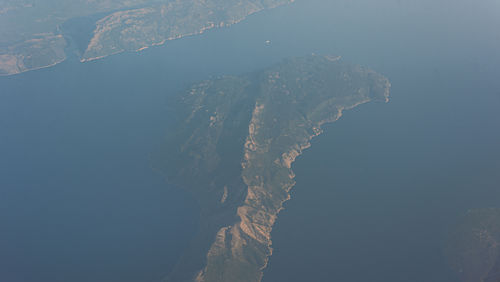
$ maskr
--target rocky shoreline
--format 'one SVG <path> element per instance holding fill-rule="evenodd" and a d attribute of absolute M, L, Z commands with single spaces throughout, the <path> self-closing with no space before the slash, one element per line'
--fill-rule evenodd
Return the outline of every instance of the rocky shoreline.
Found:
<path fill-rule="evenodd" d="M 210 224 L 210 217 L 202 217 L 202 225 L 212 227 L 202 238 L 213 238 L 208 246 L 197 250 L 206 253 L 203 268 L 186 281 L 260 281 L 272 251 L 271 231 L 278 214 L 283 208 L 283 203 L 290 199 L 290 191 L 295 184 L 292 163 L 310 144 L 310 140 L 322 132 L 321 125 L 339 120 L 343 111 L 374 100 L 388 102 L 390 84 L 386 78 L 368 69 L 342 63 L 330 56 L 313 56 L 290 59 L 263 71 L 238 78 L 230 77 L 203 83 L 193 88 L 183 99 L 190 105 L 186 124 L 182 124 L 182 140 L 169 144 L 169 148 L 183 148 L 177 154 L 185 163 L 179 168 L 173 168 L 167 164 L 166 170 L 197 198 L 207 214 L 227 214 L 224 221 L 217 215 L 217 223 Z M 243 142 L 234 145 L 234 152 L 225 155 L 221 144 L 227 144 L 226 136 Z M 239 118 L 233 117 L 236 105 L 253 103 L 250 109 L 242 111 L 245 117 Z M 233 173 L 221 166 L 222 162 L 230 162 Z M 171 158 L 174 152 L 166 153 L 166 158 Z M 235 131 L 234 127 L 247 129 Z M 220 102 L 230 100 L 229 105 Z M 172 278 L 168 281 L 179 281 Z"/>
<path fill-rule="evenodd" d="M 169 1 L 152 1 L 152 4 L 145 7 L 124 9 L 113 11 L 94 22 L 95 27 L 88 44 L 81 53 L 79 59 L 82 63 L 100 59 L 123 52 L 139 52 L 150 47 L 162 45 L 169 41 L 201 34 L 207 30 L 216 28 L 227 27 L 238 23 L 250 15 L 266 9 L 270 9 L 293 2 L 295 0 L 272 0 L 268 1 L 250 0 L 241 0 L 228 5 L 215 0 L 192 0 L 186 1 L 173 0 Z M 67 48 L 71 40 L 71 34 L 63 34 L 60 27 L 71 18 L 63 20 L 53 27 L 56 31 L 34 34 L 28 37 L 24 42 L 12 44 L 5 48 L 0 48 L 0 76 L 14 75 L 28 71 L 52 66 L 64 61 L 67 56 Z"/>

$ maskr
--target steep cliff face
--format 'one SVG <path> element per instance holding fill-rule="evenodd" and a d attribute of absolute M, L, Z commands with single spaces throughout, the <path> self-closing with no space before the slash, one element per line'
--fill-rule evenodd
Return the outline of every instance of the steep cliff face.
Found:
<path fill-rule="evenodd" d="M 341 117 L 343 111 L 373 100 L 387 101 L 390 85 L 387 79 L 371 70 L 342 63 L 336 58 L 325 56 L 310 56 L 287 60 L 266 70 L 241 77 L 229 77 L 203 83 L 195 87 L 184 96 L 183 100 L 188 106 L 186 122 L 180 126 L 182 132 L 181 137 L 170 143 L 164 155 L 164 169 L 170 177 L 192 192 L 202 207 L 201 225 L 212 228 L 201 228 L 202 238 L 212 238 L 202 246 L 195 243 L 198 252 L 205 253 L 202 266 L 195 277 L 195 281 L 260 281 L 271 252 L 271 229 L 283 204 L 290 197 L 289 192 L 295 183 L 292 163 L 310 144 L 310 140 L 321 133 L 321 125 L 334 121 Z M 184 161 L 181 166 L 173 167 L 171 161 L 175 159 Z"/>

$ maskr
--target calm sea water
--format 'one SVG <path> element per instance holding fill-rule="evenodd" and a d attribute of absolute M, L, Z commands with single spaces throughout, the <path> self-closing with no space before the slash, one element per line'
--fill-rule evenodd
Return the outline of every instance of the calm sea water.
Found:
<path fill-rule="evenodd" d="M 0 116 L 0 258 L 0 281 L 13 282 L 80 281 L 158 281 L 170 269 L 196 229 L 197 207 L 189 195 L 165 183 L 162 176 L 152 171 L 148 155 L 160 142 L 172 119 L 169 115 L 166 98 L 173 87 L 169 78 L 162 80 L 153 78 L 138 64 L 139 58 L 125 56 L 137 61 L 124 63 L 119 60 L 112 60 L 86 65 L 70 62 L 48 69 L 1 79 Z"/>
<path fill-rule="evenodd" d="M 264 67 L 285 57 L 317 53 L 340 54 L 347 61 L 366 65 L 388 76 L 393 84 L 393 100 L 388 104 L 365 105 L 347 113 L 343 119 L 331 126 L 296 163 L 297 185 L 273 232 L 275 253 L 265 274 L 266 281 L 453 281 L 439 251 L 447 225 L 468 208 L 499 205 L 498 177 L 500 153 L 497 109 L 500 104 L 499 67 L 500 34 L 498 30 L 500 6 L 492 0 L 469 4 L 465 1 L 346 1 L 311 0 L 260 13 L 235 26 L 176 41 L 138 53 L 127 53 L 84 64 L 71 60 L 54 67 L 0 79 L 0 281 L 19 282 L 60 281 L 156 281 L 172 267 L 196 230 L 197 208 L 190 196 L 168 184 L 150 169 L 149 156 L 159 145 L 175 118 L 170 113 L 170 96 L 193 82 L 223 74 L 243 73 Z"/>
<path fill-rule="evenodd" d="M 400 1 L 396 2 L 378 1 L 368 7 L 354 4 L 326 4 L 316 12 L 330 15 L 314 21 L 332 23 L 331 31 L 322 30 L 323 35 L 338 39 L 336 45 L 354 60 L 370 66 L 389 77 L 393 85 L 391 103 L 364 105 L 347 113 L 341 120 L 326 128 L 326 133 L 312 142 L 312 146 L 294 165 L 297 184 L 285 209 L 280 215 L 273 233 L 274 254 L 264 276 L 264 281 L 437 281 L 458 281 L 456 276 L 449 271 L 442 251 L 450 228 L 469 208 L 500 207 L 500 119 L 498 112 L 500 105 L 500 58 L 499 5 L 492 2 L 468 3 Z"/>

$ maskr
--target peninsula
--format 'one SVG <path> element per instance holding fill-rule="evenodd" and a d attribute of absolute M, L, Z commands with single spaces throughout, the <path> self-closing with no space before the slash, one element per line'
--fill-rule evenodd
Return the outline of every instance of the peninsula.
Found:
<path fill-rule="evenodd" d="M 199 232 L 190 247 L 171 274 L 167 277 L 166 281 L 221 281 L 234 282 L 243 281 L 260 281 L 272 251 L 271 244 L 271 231 L 284 202 L 290 198 L 290 189 L 295 185 L 292 163 L 309 146 L 312 138 L 322 133 L 322 125 L 338 120 L 344 111 L 371 101 L 388 101 L 390 84 L 384 76 L 364 67 L 343 63 L 339 57 L 311 55 L 304 57 L 288 59 L 264 70 L 240 76 L 227 76 L 194 85 L 179 97 L 181 120 L 176 131 L 169 136 L 161 153 L 157 154 L 155 165 L 169 180 L 186 189 L 196 198 L 201 208 Z"/>
<path fill-rule="evenodd" d="M 59 0 L 47 1 L 25 0 L 0 0 L 0 75 L 10 75 L 54 65 L 67 59 L 70 43 L 78 42 L 78 46 L 73 46 L 82 62 L 94 60 L 125 51 L 140 51 L 152 46 L 163 44 L 167 41 L 201 33 L 208 29 L 227 26 L 237 23 L 249 15 L 265 9 L 269 9 L 292 2 L 293 0 L 132 0 L 125 1 L 115 0 L 102 1 L 88 0 Z M 65 23 L 79 21 L 78 31 L 90 29 L 89 34 L 65 32 Z"/>

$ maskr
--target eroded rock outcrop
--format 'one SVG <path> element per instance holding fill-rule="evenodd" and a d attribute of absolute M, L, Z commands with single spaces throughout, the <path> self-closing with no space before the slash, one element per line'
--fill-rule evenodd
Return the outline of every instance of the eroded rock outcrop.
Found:
<path fill-rule="evenodd" d="M 321 133 L 322 124 L 336 121 L 344 111 L 373 100 L 388 101 L 390 84 L 386 78 L 366 68 L 345 64 L 336 58 L 325 56 L 310 56 L 287 60 L 264 71 L 238 77 L 225 77 L 218 80 L 208 81 L 194 87 L 181 98 L 187 109 L 185 122 L 180 125 L 180 130 L 170 142 L 163 156 L 163 169 L 169 177 L 193 193 L 202 207 L 201 223 L 200 238 L 206 238 L 204 245 L 196 244 L 197 252 L 204 252 L 203 262 L 198 264 L 199 270 L 193 278 L 197 281 L 260 281 L 271 252 L 271 229 L 284 202 L 290 198 L 290 190 L 295 184 L 292 163 L 310 144 L 310 140 Z M 182 261 L 179 268 L 186 271 Z M 172 168 L 174 162 L 178 165 Z"/>

